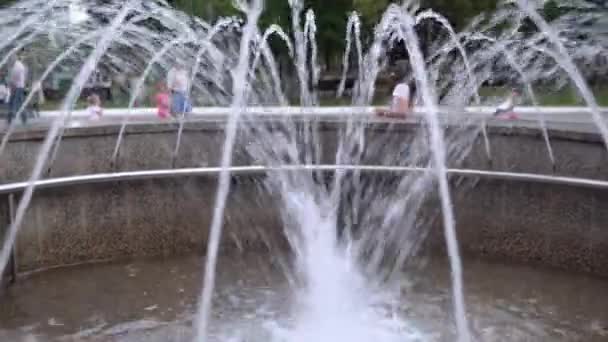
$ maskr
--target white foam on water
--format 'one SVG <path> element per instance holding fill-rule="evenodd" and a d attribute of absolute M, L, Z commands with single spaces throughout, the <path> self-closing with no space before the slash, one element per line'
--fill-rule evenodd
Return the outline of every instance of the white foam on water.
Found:
<path fill-rule="evenodd" d="M 295 243 L 297 272 L 303 284 L 297 291 L 292 321 L 287 324 L 276 323 L 268 325 L 272 330 L 273 340 L 279 342 L 307 342 L 311 341 L 324 342 L 344 341 L 363 342 L 376 341 L 385 342 L 421 339 L 423 335 L 401 318 L 389 303 L 392 296 L 377 288 L 371 288 L 363 275 L 355 258 L 349 254 L 349 249 L 338 247 L 335 214 L 322 211 L 323 206 L 308 193 L 300 192 L 291 192 L 286 196 L 288 200 L 286 210 L 294 217 L 294 224 L 298 226 L 292 239 Z"/>

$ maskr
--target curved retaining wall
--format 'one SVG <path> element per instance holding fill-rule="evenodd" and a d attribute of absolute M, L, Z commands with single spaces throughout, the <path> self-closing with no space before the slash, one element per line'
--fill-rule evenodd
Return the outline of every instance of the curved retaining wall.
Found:
<path fill-rule="evenodd" d="M 16 250 L 18 269 L 22 271 L 87 261 L 204 252 L 216 189 L 214 176 L 178 179 L 152 180 L 123 183 L 75 186 L 62 189 L 46 189 L 37 192 L 22 228 Z M 473 187 L 455 188 L 454 195 L 459 237 L 463 252 L 470 255 L 509 261 L 532 263 L 608 276 L 608 208 L 608 193 L 602 190 L 560 185 L 551 185 L 517 181 L 479 179 Z M 608 179 L 608 155 L 597 134 L 555 127 L 550 132 L 557 164 L 549 163 L 545 145 L 538 129 L 521 127 L 489 127 L 493 158 L 487 159 L 482 139 L 478 139 L 463 165 L 468 168 L 561 175 L 598 179 Z M 54 177 L 122 170 L 161 169 L 170 167 L 176 128 L 169 124 L 141 124 L 128 127 L 118 165 L 114 169 L 109 163 L 118 130 L 117 126 L 80 128 L 67 131 L 49 176 Z M 268 249 L 283 245 L 280 218 L 272 197 L 261 187 L 259 178 L 237 177 L 226 214 L 225 247 Z M 223 140 L 223 123 L 213 122 L 187 123 L 176 167 L 216 166 Z M 0 161 L 4 166 L 0 171 L 3 182 L 21 181 L 30 169 L 44 132 L 29 131 L 17 133 Z M 325 162 L 334 163 L 337 131 L 344 123 L 326 122 L 320 125 Z M 389 124 L 368 123 L 367 134 L 370 141 L 387 133 L 406 136 L 417 127 L 412 124 Z M 443 239 L 439 223 L 434 228 L 428 243 L 442 249 Z M 238 150 L 235 165 L 248 165 L 252 161 L 243 150 Z M 7 222 L 7 209 L 3 208 L 0 219 Z"/>
<path fill-rule="evenodd" d="M 108 172 L 193 167 L 218 166 L 224 139 L 225 120 L 217 119 L 213 121 L 190 122 L 185 124 L 178 156 L 173 159 L 177 136 L 177 125 L 153 123 L 133 124 L 127 127 L 116 165 L 112 165 L 112 156 L 120 128 L 118 124 L 67 129 L 62 140 L 59 151 L 49 173 L 44 177 L 57 177 Z M 492 160 L 488 159 L 482 137 L 477 139 L 470 153 L 461 165 L 452 166 L 489 170 L 557 175 L 596 179 L 608 179 L 608 154 L 599 136 L 592 125 L 559 123 L 549 125 L 549 133 L 555 158 L 555 165 L 551 164 L 546 145 L 536 122 L 532 121 L 511 126 L 503 124 L 488 126 Z M 42 129 L 15 132 L 6 150 L 0 157 L 0 184 L 25 180 L 31 171 L 46 130 Z M 366 141 L 370 144 L 387 141 L 387 134 L 395 141 L 405 140 L 419 127 L 417 123 L 408 123 L 374 121 L 366 123 Z M 322 164 L 334 164 L 338 140 L 339 130 L 345 128 L 345 122 L 339 119 L 318 122 L 319 137 L 322 147 Z M 235 145 L 234 165 L 251 165 L 253 161 L 243 147 L 247 145 L 247 139 L 240 135 Z M 364 162 L 373 165 L 382 164 L 382 160 L 374 160 L 373 156 Z"/>
<path fill-rule="evenodd" d="M 194 253 L 204 253 L 213 210 L 216 187 L 215 178 L 185 178 L 177 179 L 134 181 L 122 183 L 71 186 L 66 188 L 40 190 L 35 196 L 21 230 L 17 244 L 16 253 L 19 272 L 48 267 L 99 260 L 119 259 L 136 257 L 180 255 Z M 257 181 L 249 178 L 235 181 L 225 214 L 224 247 L 241 249 L 245 248 L 272 249 L 280 247 L 281 227 L 277 213 L 273 211 L 272 198 L 262 191 Z"/>

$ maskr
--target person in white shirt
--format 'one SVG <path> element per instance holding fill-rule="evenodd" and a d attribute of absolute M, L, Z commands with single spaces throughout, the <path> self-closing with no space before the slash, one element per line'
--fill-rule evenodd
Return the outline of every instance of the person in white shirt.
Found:
<path fill-rule="evenodd" d="M 517 100 L 520 95 L 518 89 L 513 89 L 507 99 L 497 107 L 494 113 L 494 116 L 501 117 L 505 117 L 511 119 L 517 119 L 518 117 L 514 111 Z"/>
<path fill-rule="evenodd" d="M 170 69 L 167 78 L 167 85 L 171 93 L 171 114 L 175 116 L 191 112 L 191 106 L 187 98 L 188 86 L 188 75 L 184 67 L 179 64 Z"/>
<path fill-rule="evenodd" d="M 185 68 L 180 65 L 176 65 L 170 69 L 167 78 L 167 84 L 170 90 L 174 92 L 178 92 L 185 93 L 188 91 L 188 77 Z"/>
<path fill-rule="evenodd" d="M 15 117 L 17 113 L 22 106 L 25 99 L 25 90 L 27 74 L 27 68 L 21 60 L 21 56 L 17 55 L 9 74 L 9 84 L 10 90 L 9 107 L 8 120 L 9 125 Z M 20 115 L 21 119 L 24 124 L 27 122 L 26 110 L 23 110 Z"/>
<path fill-rule="evenodd" d="M 402 82 L 398 83 L 394 88 L 392 95 L 391 107 L 387 110 L 382 109 L 377 111 L 377 115 L 384 117 L 404 118 L 412 112 L 414 106 L 417 93 L 417 87 L 415 81 L 408 82 L 410 83 Z"/>

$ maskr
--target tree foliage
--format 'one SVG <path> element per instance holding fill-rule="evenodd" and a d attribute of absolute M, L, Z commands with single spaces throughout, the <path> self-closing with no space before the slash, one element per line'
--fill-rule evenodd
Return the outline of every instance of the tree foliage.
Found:
<path fill-rule="evenodd" d="M 432 9 L 446 17 L 456 29 L 462 28 L 468 24 L 469 20 L 483 12 L 490 12 L 496 8 L 500 0 L 421 0 L 420 3 L 421 8 L 425 8 Z"/>
<path fill-rule="evenodd" d="M 344 46 L 346 25 L 349 14 L 353 11 L 357 11 L 361 17 L 363 37 L 368 36 L 373 32 L 374 27 L 379 21 L 386 8 L 392 3 L 401 3 L 401 0 L 303 0 L 304 6 L 301 21 L 303 26 L 305 11 L 312 8 L 316 16 L 317 41 L 321 56 L 327 61 L 341 54 Z M 472 18 L 483 12 L 492 12 L 502 0 L 405 0 L 412 2 L 418 2 L 421 10 L 432 9 L 446 17 L 456 30 L 464 28 Z M 209 22 L 214 22 L 218 17 L 233 16 L 243 16 L 233 6 L 233 0 L 165 0 L 171 5 L 189 14 L 200 17 Z M 577 11 L 595 11 L 599 8 L 606 8 L 608 4 L 605 0 L 545 0 L 543 4 L 542 12 L 548 20 L 552 21 Z M 265 8 L 259 24 L 262 29 L 272 24 L 277 24 L 291 35 L 292 12 L 288 0 L 264 0 Z M 430 32 L 421 35 L 423 40 L 433 38 L 434 25 L 429 25 L 423 29 Z M 20 0 L 0 0 L 0 7 L 11 5 Z M 100 0 L 81 0 L 85 1 L 102 1 Z"/>
<path fill-rule="evenodd" d="M 390 3 L 401 1 L 383 0 L 335 0 L 330 2 L 326 0 L 304 0 L 304 8 L 313 10 L 316 16 L 317 32 L 317 41 L 319 48 L 326 59 L 330 59 L 342 51 L 344 44 L 346 24 L 349 15 L 352 11 L 356 11 L 360 14 L 364 33 L 371 33 L 375 24 L 379 21 L 383 13 Z M 419 0 L 421 10 L 431 8 L 447 17 L 456 29 L 464 27 L 470 19 L 485 11 L 490 11 L 496 7 L 499 0 Z M 231 0 L 172 0 L 168 1 L 178 8 L 190 13 L 211 21 L 218 16 L 226 16 L 238 14 L 232 6 Z M 264 27 L 273 24 L 278 24 L 287 32 L 291 32 L 291 10 L 287 0 L 265 0 L 265 11 L 260 21 L 260 26 Z"/>

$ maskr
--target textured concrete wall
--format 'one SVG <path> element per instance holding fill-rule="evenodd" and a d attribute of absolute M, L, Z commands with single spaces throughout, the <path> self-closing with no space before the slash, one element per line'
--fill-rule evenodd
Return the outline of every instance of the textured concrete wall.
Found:
<path fill-rule="evenodd" d="M 551 164 L 547 147 L 539 130 L 535 129 L 513 127 L 511 128 L 489 128 L 492 154 L 492 161 L 488 160 L 482 139 L 478 139 L 463 166 L 469 168 L 514 172 L 532 173 L 606 180 L 608 176 L 608 153 L 605 146 L 597 134 L 589 133 L 581 133 L 565 130 L 550 130 L 549 134 L 555 160 L 555 165 Z"/>
<path fill-rule="evenodd" d="M 35 197 L 22 228 L 17 245 L 19 267 L 21 271 L 95 260 L 204 253 L 207 240 L 215 192 L 215 178 L 194 178 L 190 179 L 173 179 L 100 185 L 75 186 L 63 189 L 40 190 Z M 608 276 L 608 194 L 601 190 L 564 186 L 492 180 L 479 180 L 473 187 L 467 186 L 455 188 L 453 193 L 459 240 L 463 253 L 470 256 L 505 261 L 549 266 L 567 270 Z M 284 247 L 282 225 L 276 202 L 260 185 L 260 181 L 248 180 L 236 182 L 228 203 L 223 241 L 223 250 L 238 248 L 265 250 L 269 248 L 276 250 Z M 428 242 L 434 252 L 445 249 L 441 220 L 437 220 Z"/>
<path fill-rule="evenodd" d="M 180 254 L 204 251 L 215 193 L 215 179 L 198 178 L 83 186 L 38 191 L 25 220 L 18 244 L 18 260 L 21 271 L 93 260 Z M 454 195 L 459 237 L 463 252 L 475 256 L 538 264 L 608 276 L 608 210 L 608 195 L 600 190 L 506 181 L 479 180 L 475 186 L 459 188 Z M 487 159 L 482 138 L 477 138 L 470 153 L 461 166 L 469 168 L 562 175 L 608 180 L 608 154 L 596 135 L 556 129 L 550 132 L 557 164 L 551 166 L 544 141 L 537 129 L 496 127 L 490 129 L 493 159 Z M 135 125 L 128 128 L 116 169 L 109 163 L 117 133 L 118 127 L 103 127 L 74 129 L 67 132 L 49 176 L 53 177 L 113 171 L 169 168 L 176 137 L 176 127 L 169 125 Z M 261 190 L 258 183 L 247 179 L 236 186 L 229 204 L 224 246 L 251 245 L 260 248 L 283 243 L 279 215 L 270 195 Z M 222 125 L 217 123 L 190 123 L 186 127 L 176 167 L 217 166 L 223 139 Z M 0 180 L 4 182 L 22 180 L 29 172 L 43 136 L 42 132 L 18 133 L 1 159 Z M 383 143 L 388 134 L 398 142 L 411 134 L 417 127 L 410 124 L 392 125 L 377 123 L 368 125 L 366 132 L 367 143 Z M 340 123 L 325 123 L 320 126 L 324 163 L 334 163 Z M 237 143 L 236 165 L 249 165 L 252 159 L 244 151 L 245 140 Z M 435 246 L 444 246 L 440 227 L 434 227 L 430 243 Z M 388 150 L 380 150 L 363 162 L 374 165 Z"/>
<path fill-rule="evenodd" d="M 197 178 L 193 179 L 172 179 L 110 184 L 77 186 L 63 189 L 41 190 L 35 196 L 26 219 L 22 226 L 17 245 L 19 272 L 48 267 L 97 260 L 204 253 L 213 209 L 216 186 L 215 178 Z M 225 214 L 225 227 L 223 235 L 223 248 L 276 248 L 280 243 L 282 226 L 270 196 L 261 190 L 258 183 L 249 179 L 235 182 Z"/>
<path fill-rule="evenodd" d="M 177 139 L 176 126 L 168 124 L 158 125 L 132 125 L 127 128 L 116 164 L 112 165 L 112 157 L 119 130 L 119 126 L 76 128 L 67 130 L 63 138 L 55 160 L 50 166 L 50 173 L 43 176 L 48 177 L 57 177 L 115 171 L 159 169 L 172 168 L 172 156 Z M 197 124 L 194 131 L 186 124 L 182 138 L 182 142 L 175 167 L 192 167 L 217 165 L 223 138 L 223 132 L 217 124 Z M 6 151 L 0 158 L 0 164 L 11 166 L 0 170 L 0 178 L 4 182 L 23 180 L 31 171 L 39 151 L 45 131 L 30 131 L 16 134 Z"/>
<path fill-rule="evenodd" d="M 482 137 L 478 137 L 469 155 L 460 166 L 469 168 L 559 175 L 600 179 L 608 179 L 608 153 L 596 134 L 571 131 L 566 128 L 550 129 L 550 133 L 556 164 L 551 164 L 545 143 L 538 129 L 519 127 L 489 127 L 492 160 L 488 159 Z M 47 177 L 56 177 L 114 171 L 161 169 L 172 168 L 172 157 L 177 138 L 177 126 L 172 124 L 138 124 L 128 126 L 116 165 L 111 164 L 112 155 L 120 127 L 115 125 L 99 127 L 76 128 L 67 130 L 56 158 Z M 223 123 L 213 122 L 196 122 L 185 125 L 178 156 L 175 160 L 175 167 L 218 166 L 224 140 Z M 0 159 L 0 183 L 5 183 L 24 180 L 30 173 L 45 133 L 44 131 L 17 132 Z M 419 126 L 412 124 L 391 124 L 375 122 L 366 124 L 366 145 L 376 147 L 377 153 L 362 161 L 367 164 L 379 164 L 387 154 L 394 152 L 395 146 L 406 140 Z M 340 131 L 346 126 L 343 122 L 321 122 L 319 126 L 322 148 L 323 163 L 334 164 Z M 241 133 L 235 146 L 234 165 L 250 165 L 252 161 L 245 149 L 248 140 Z"/>
<path fill-rule="evenodd" d="M 573 271 L 590 273 L 608 277 L 608 193 L 604 190 L 557 185 L 551 185 L 523 182 L 488 180 L 479 180 L 472 189 L 460 191 L 455 194 L 455 209 L 458 233 L 463 252 L 468 255 L 504 261 L 548 266 Z M 441 227 L 434 227 L 432 243 L 444 243 Z"/>

